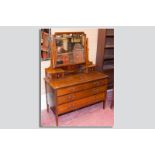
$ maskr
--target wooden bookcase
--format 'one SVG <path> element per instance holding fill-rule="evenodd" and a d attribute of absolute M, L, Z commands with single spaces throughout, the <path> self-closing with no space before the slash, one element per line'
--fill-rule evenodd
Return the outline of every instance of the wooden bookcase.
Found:
<path fill-rule="evenodd" d="M 108 87 L 109 89 L 113 88 L 114 82 L 114 29 L 99 29 L 98 32 L 98 42 L 97 49 L 96 64 L 97 70 L 106 74 L 109 76 L 109 83 Z"/>

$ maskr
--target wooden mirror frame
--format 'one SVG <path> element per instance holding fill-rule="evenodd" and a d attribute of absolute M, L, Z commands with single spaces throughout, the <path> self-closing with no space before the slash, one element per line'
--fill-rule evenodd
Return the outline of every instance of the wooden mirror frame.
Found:
<path fill-rule="evenodd" d="M 83 64 L 84 64 L 86 68 L 87 71 L 87 69 L 89 64 L 88 55 L 88 38 L 87 38 L 85 33 L 83 32 L 56 32 L 53 36 L 52 34 L 51 43 L 51 68 L 53 69 L 57 68 L 61 68 L 63 65 L 56 66 L 57 56 L 56 58 L 57 54 L 56 51 L 57 53 L 56 39 L 56 35 L 71 34 L 75 35 L 74 34 L 84 35 L 84 47 L 85 61 L 78 64 Z M 74 65 L 74 63 L 72 64 L 68 64 L 65 66 L 71 66 L 78 65 L 75 63 Z"/>

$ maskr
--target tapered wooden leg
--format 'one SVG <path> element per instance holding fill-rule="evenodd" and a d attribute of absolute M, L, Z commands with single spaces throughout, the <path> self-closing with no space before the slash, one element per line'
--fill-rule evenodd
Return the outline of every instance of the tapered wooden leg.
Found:
<path fill-rule="evenodd" d="M 48 94 L 47 89 L 47 84 L 45 80 L 45 90 L 46 96 L 46 100 L 47 112 L 49 112 L 49 106 L 47 96 L 47 92 Z"/>
<path fill-rule="evenodd" d="M 114 104 L 112 103 L 110 106 L 111 109 L 114 108 Z"/>
<path fill-rule="evenodd" d="M 46 102 L 47 108 L 47 112 L 49 112 L 49 106 Z"/>
<path fill-rule="evenodd" d="M 107 101 L 103 101 L 103 109 L 105 109 L 105 102 Z"/>
<path fill-rule="evenodd" d="M 56 125 L 58 128 L 58 115 L 56 115 Z"/>
<path fill-rule="evenodd" d="M 107 92 L 106 90 L 105 94 L 105 98 L 103 102 L 103 109 L 105 109 L 106 104 Z"/>
<path fill-rule="evenodd" d="M 112 99 L 110 107 L 111 109 L 114 108 L 114 91 L 113 89 Z"/>

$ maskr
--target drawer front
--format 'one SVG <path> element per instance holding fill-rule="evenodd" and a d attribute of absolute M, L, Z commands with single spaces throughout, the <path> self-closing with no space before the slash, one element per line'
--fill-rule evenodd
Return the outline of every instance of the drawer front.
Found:
<path fill-rule="evenodd" d="M 106 93 L 105 92 L 103 93 L 97 94 L 89 97 L 74 101 L 60 105 L 57 107 L 58 115 L 68 112 L 72 111 L 73 110 L 81 108 L 92 104 L 100 101 L 105 100 Z"/>
<path fill-rule="evenodd" d="M 60 89 L 57 90 L 57 96 L 59 96 L 72 93 L 75 92 L 77 92 L 83 90 L 90 89 L 91 88 L 100 86 L 108 84 L 108 78 L 100 80 L 99 80 L 86 83 L 73 86 Z"/>
<path fill-rule="evenodd" d="M 105 100 L 106 94 L 107 93 L 101 93 L 99 94 L 98 94 L 91 96 L 87 98 L 81 99 L 81 102 L 79 99 L 79 102 L 78 102 L 74 105 L 76 109 L 78 109 L 92 104 L 97 102 Z"/>
<path fill-rule="evenodd" d="M 91 89 L 88 89 L 83 91 L 77 92 L 70 94 L 62 96 L 57 97 L 57 102 L 59 105 L 64 103 L 76 100 L 80 100 L 79 99 L 94 95 L 105 91 L 107 90 L 107 85 L 103 85 L 105 86 L 96 87 Z"/>
<path fill-rule="evenodd" d="M 59 105 L 57 108 L 58 115 L 68 112 L 74 110 L 74 104 L 72 103 L 65 103 L 67 104 Z"/>

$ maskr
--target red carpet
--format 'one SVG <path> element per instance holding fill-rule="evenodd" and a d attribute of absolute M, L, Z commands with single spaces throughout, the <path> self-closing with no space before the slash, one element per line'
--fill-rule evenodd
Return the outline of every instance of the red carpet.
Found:
<path fill-rule="evenodd" d="M 112 127 L 114 122 L 114 110 L 109 108 L 109 104 L 110 106 L 112 96 L 110 95 L 112 94 L 111 91 L 107 93 L 106 109 L 103 109 L 103 103 L 98 103 L 88 107 L 72 112 L 59 116 L 59 127 Z M 42 110 L 41 113 L 41 127 L 51 127 L 56 126 L 55 117 L 54 113 L 51 110 L 48 114 L 46 110 Z"/>

